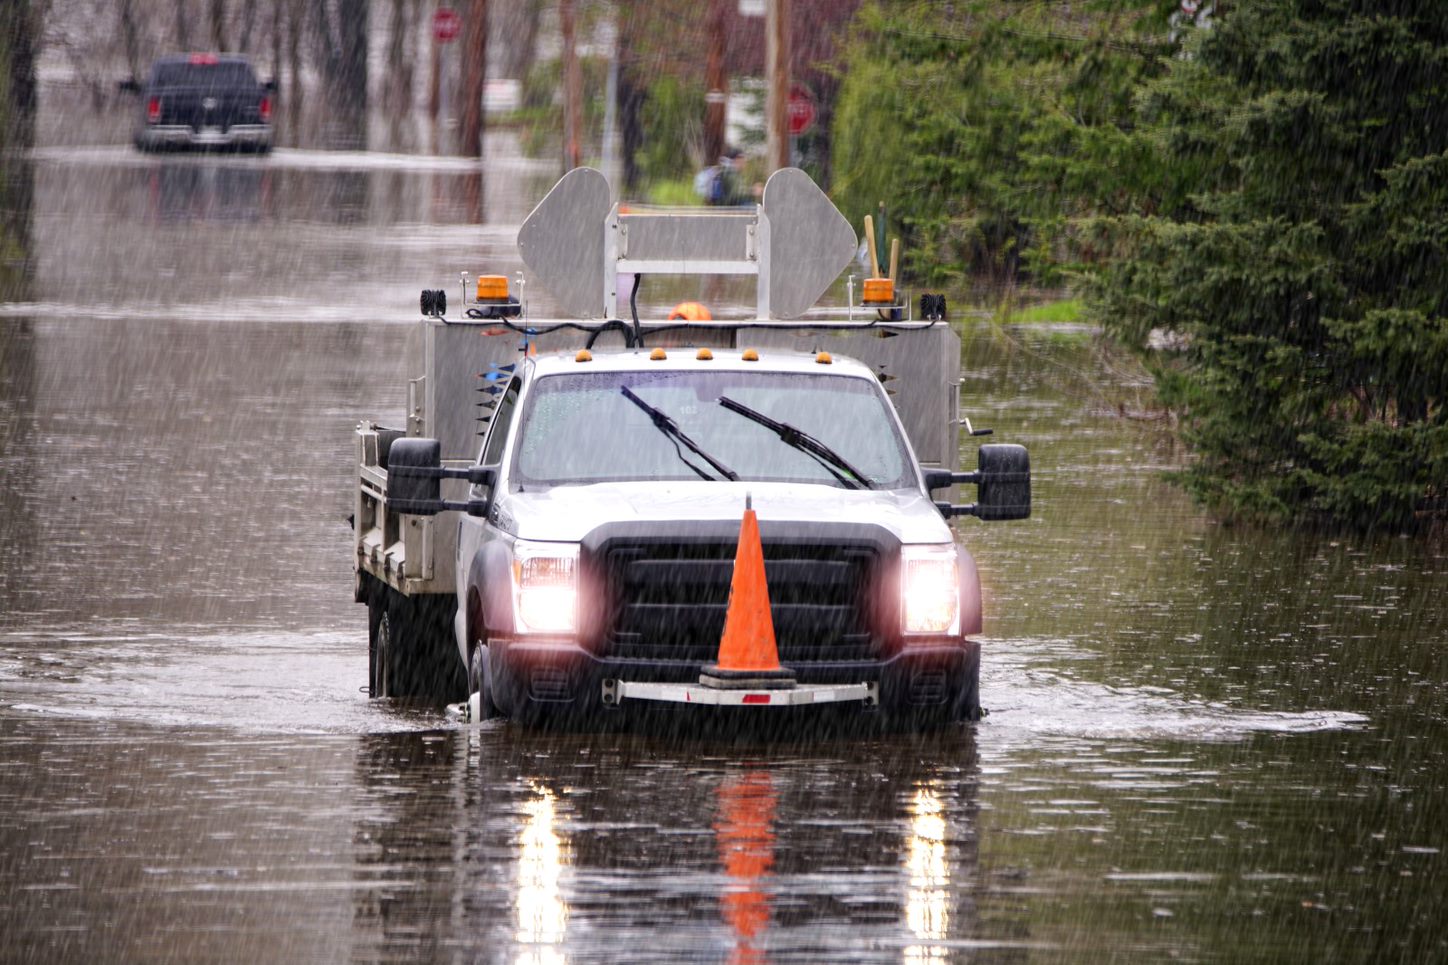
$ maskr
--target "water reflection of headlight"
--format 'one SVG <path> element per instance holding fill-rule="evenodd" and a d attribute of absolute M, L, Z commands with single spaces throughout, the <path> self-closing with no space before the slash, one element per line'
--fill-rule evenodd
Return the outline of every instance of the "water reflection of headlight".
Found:
<path fill-rule="evenodd" d="M 526 819 L 519 841 L 518 874 L 516 901 L 518 923 L 517 940 L 524 945 L 517 957 L 518 965 L 562 965 L 567 959 L 559 946 L 564 937 L 567 921 L 567 906 L 562 896 L 561 879 L 567 859 L 565 844 L 556 831 L 556 798 L 549 789 L 534 786 L 535 797 L 524 804 Z"/>
<path fill-rule="evenodd" d="M 946 826 L 943 803 L 937 790 L 927 785 L 917 789 L 912 801 L 906 864 L 909 878 L 906 906 L 906 922 L 920 943 L 945 941 L 948 937 L 950 913 L 949 894 L 949 873 L 946 850 Z M 909 964 L 947 961 L 948 949 L 939 945 L 919 944 L 905 948 L 904 959 Z"/>

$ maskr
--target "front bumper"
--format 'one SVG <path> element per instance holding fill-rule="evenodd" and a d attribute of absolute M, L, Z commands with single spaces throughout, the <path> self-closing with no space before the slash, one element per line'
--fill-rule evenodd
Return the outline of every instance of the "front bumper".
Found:
<path fill-rule="evenodd" d="M 535 720 L 619 712 L 619 702 L 604 699 L 612 681 L 634 681 L 674 684 L 697 684 L 701 666 L 691 662 L 601 658 L 572 641 L 490 640 L 489 655 L 494 698 L 499 707 L 516 718 Z M 979 670 L 980 645 L 974 640 L 948 640 L 909 645 L 887 658 L 872 661 L 812 662 L 790 666 L 801 685 L 872 685 L 880 709 L 887 713 L 951 713 L 975 686 Z M 854 713 L 873 712 L 876 708 L 874 702 L 848 705 Z"/>

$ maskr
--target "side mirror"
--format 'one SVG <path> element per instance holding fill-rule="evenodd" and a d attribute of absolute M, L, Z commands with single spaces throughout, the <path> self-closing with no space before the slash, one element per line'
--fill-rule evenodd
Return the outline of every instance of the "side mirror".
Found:
<path fill-rule="evenodd" d="M 270 93 L 276 93 L 279 85 L 277 79 L 274 77 L 261 84 L 264 90 Z"/>
<path fill-rule="evenodd" d="M 1028 451 L 1023 446 L 1010 444 L 990 444 L 979 447 L 978 460 L 979 469 L 978 500 L 973 513 L 982 520 L 1008 520 L 1029 518 L 1031 511 L 1030 467 Z"/>
<path fill-rule="evenodd" d="M 490 466 L 445 467 L 441 465 L 440 444 L 435 438 L 407 437 L 394 440 L 389 448 L 387 475 L 387 505 L 391 511 L 419 515 L 435 515 L 443 511 L 458 510 L 476 516 L 486 516 L 491 499 L 453 501 L 441 499 L 441 481 L 446 478 L 465 479 L 471 484 L 491 487 L 496 481 L 497 469 Z"/>
<path fill-rule="evenodd" d="M 442 469 L 440 455 L 440 442 L 435 439 L 410 437 L 394 440 L 389 451 L 387 477 L 387 504 L 392 511 L 422 515 L 435 515 L 443 510 L 441 495 Z"/>
<path fill-rule="evenodd" d="M 1029 518 L 1031 509 L 1029 454 L 1023 446 L 1008 444 L 989 444 L 980 447 L 978 453 L 978 470 L 970 473 L 956 473 L 943 469 L 923 469 L 926 489 L 931 492 L 957 483 L 977 485 L 979 502 L 959 507 L 942 501 L 935 504 L 945 517 L 973 515 L 984 521 L 1020 519 Z"/>
<path fill-rule="evenodd" d="M 117 88 L 120 93 L 140 93 L 141 88 L 138 82 L 133 78 L 128 79 L 117 82 Z"/>

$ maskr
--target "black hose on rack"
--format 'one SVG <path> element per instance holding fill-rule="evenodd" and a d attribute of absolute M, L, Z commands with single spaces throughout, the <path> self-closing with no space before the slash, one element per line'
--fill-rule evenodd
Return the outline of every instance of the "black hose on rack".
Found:
<path fill-rule="evenodd" d="M 620 319 L 610 319 L 593 328 L 585 341 L 585 348 L 591 350 L 598 336 L 606 331 L 615 330 L 622 332 L 626 348 L 642 347 L 642 340 L 637 334 L 638 324 L 636 319 L 633 328 Z"/>
<path fill-rule="evenodd" d="M 635 343 L 637 347 L 642 348 L 644 343 L 637 307 L 636 298 L 640 286 L 642 275 L 635 272 L 630 297 L 630 305 L 633 323 Z"/>

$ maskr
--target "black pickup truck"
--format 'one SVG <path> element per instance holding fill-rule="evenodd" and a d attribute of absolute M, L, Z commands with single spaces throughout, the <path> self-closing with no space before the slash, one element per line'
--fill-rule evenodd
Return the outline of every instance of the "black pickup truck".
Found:
<path fill-rule="evenodd" d="M 154 62 L 144 86 L 133 80 L 122 82 L 121 90 L 141 94 L 133 141 L 142 152 L 181 148 L 245 149 L 265 153 L 271 149 L 273 135 L 272 114 L 275 82 L 260 83 L 245 56 L 197 53 L 163 56 Z"/>

